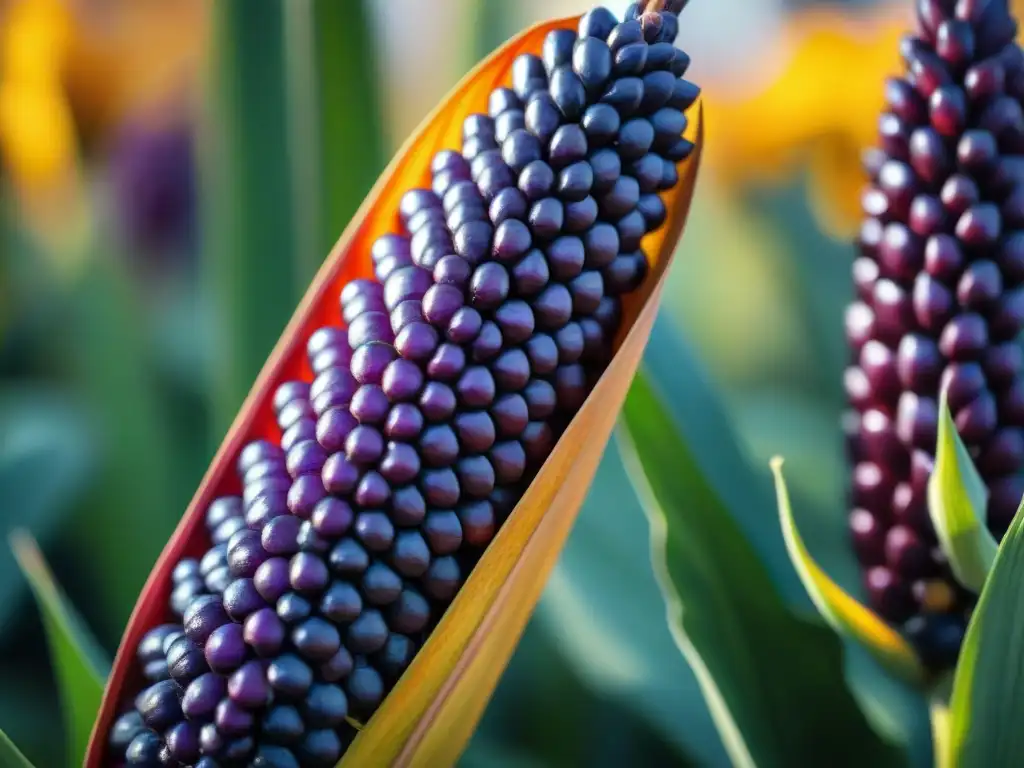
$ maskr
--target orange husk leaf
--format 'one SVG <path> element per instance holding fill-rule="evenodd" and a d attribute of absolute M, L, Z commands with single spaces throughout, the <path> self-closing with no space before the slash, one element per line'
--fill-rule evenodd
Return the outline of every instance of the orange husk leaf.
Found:
<path fill-rule="evenodd" d="M 468 741 L 523 631 L 584 499 L 648 339 L 667 270 L 689 210 L 701 154 L 703 117 L 699 104 L 686 135 L 697 147 L 681 168 L 679 185 L 663 195 L 669 213 L 667 223 L 642 241 L 652 268 L 642 287 L 623 300 L 623 318 L 613 360 L 525 494 L 485 552 L 447 612 L 397 684 L 345 754 L 340 765 L 447 765 L 455 762 Z M 205 509 L 216 497 L 241 491 L 233 463 L 243 446 L 253 439 L 280 440 L 271 404 L 277 383 L 292 379 L 312 380 L 312 373 L 305 355 L 305 342 L 316 328 L 337 322 L 337 299 L 342 287 L 353 279 L 373 277 L 369 248 L 380 234 L 401 231 L 397 205 L 409 188 L 430 186 L 430 162 L 436 151 L 461 147 L 461 125 L 467 115 L 486 111 L 488 95 L 496 87 L 509 84 L 512 61 L 521 53 L 539 54 L 545 35 L 554 28 L 576 28 L 579 16 L 536 25 L 504 44 L 463 79 L 398 152 L 357 212 L 315 278 L 256 381 L 180 523 L 147 580 L 124 633 L 87 752 L 85 768 L 101 768 L 106 762 L 106 735 L 116 717 L 143 683 L 132 652 L 148 629 L 165 620 L 173 568 L 181 558 L 201 555 L 210 544 L 203 523 Z"/>

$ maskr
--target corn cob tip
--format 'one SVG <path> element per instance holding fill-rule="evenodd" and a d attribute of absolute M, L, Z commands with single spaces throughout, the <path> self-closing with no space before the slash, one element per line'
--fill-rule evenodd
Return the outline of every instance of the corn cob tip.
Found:
<path fill-rule="evenodd" d="M 643 6 L 643 12 L 652 14 L 663 13 L 668 13 L 679 14 L 686 6 L 689 0 L 648 0 Z"/>

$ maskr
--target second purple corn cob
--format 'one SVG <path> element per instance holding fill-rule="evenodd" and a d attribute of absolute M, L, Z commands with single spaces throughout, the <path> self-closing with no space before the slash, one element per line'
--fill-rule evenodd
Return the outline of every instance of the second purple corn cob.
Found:
<path fill-rule="evenodd" d="M 851 408 L 847 423 L 852 469 L 850 527 L 873 607 L 908 636 L 927 665 L 941 670 L 954 664 L 974 598 L 955 582 L 939 548 L 928 512 L 926 490 L 935 455 L 939 392 L 945 385 L 954 421 L 989 489 L 988 524 L 995 537 L 1002 537 L 1024 493 L 1024 383 L 1018 335 L 1024 323 L 1024 57 L 1015 40 L 1017 28 L 1004 0 L 917 0 L 917 32 L 901 42 L 906 73 L 885 83 L 886 109 L 879 122 L 880 144 L 865 157 L 872 183 L 862 198 L 865 214 L 853 273 L 857 297 L 846 313 L 846 331 L 854 358 L 844 377 Z"/>

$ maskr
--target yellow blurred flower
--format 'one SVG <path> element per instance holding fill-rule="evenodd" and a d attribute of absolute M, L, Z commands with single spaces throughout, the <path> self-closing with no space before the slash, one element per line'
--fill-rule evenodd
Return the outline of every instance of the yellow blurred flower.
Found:
<path fill-rule="evenodd" d="M 913 28 L 912 3 L 900 2 L 861 10 L 822 6 L 793 14 L 767 61 L 758 61 L 758 72 L 774 72 L 767 84 L 751 71 L 748 88 L 707 78 L 703 81 L 709 134 L 704 162 L 726 186 L 734 189 L 751 182 L 779 181 L 803 166 L 809 171 L 809 201 L 825 229 L 842 238 L 853 234 L 860 218 L 859 196 L 866 179 L 860 163 L 862 151 L 876 143 L 878 118 L 884 105 L 883 84 L 886 77 L 902 73 L 898 41 Z M 1018 16 L 1024 14 L 1024 0 L 1010 0 Z"/>
<path fill-rule="evenodd" d="M 836 235 L 847 236 L 855 229 L 859 216 L 859 194 L 865 179 L 860 163 L 861 151 L 875 142 L 879 114 L 883 106 L 883 80 L 900 71 L 899 40 L 910 28 L 912 20 L 906 7 L 859 10 L 820 7 L 794 13 L 768 60 L 759 62 L 759 69 L 777 72 L 768 83 L 745 88 L 732 83 L 704 82 L 709 136 L 705 152 L 705 163 L 726 186 L 736 187 L 750 182 L 778 182 L 803 165 L 809 171 L 811 204 L 825 227 Z"/>
<path fill-rule="evenodd" d="M 0 144 L 5 170 L 29 207 L 29 216 L 40 214 L 36 203 L 66 197 L 66 191 L 74 188 L 78 182 L 76 165 L 77 145 L 71 113 L 63 94 L 61 78 L 70 36 L 69 18 L 59 0 L 18 0 L 8 5 L 0 24 Z"/>
<path fill-rule="evenodd" d="M 728 190 L 753 182 L 777 182 L 791 176 L 796 169 L 806 168 L 809 178 L 809 201 L 823 228 L 841 238 L 853 235 L 861 217 L 859 198 L 866 179 L 861 164 L 862 151 L 876 144 L 878 119 L 884 105 L 883 86 L 885 78 L 902 73 L 899 51 L 900 38 L 913 28 L 912 4 L 900 2 L 861 10 L 833 7 L 818 7 L 794 13 L 766 61 L 758 61 L 758 72 L 749 72 L 744 85 L 733 82 L 715 82 L 713 75 L 703 80 L 709 135 L 704 162 Z M 1010 0 L 1017 16 L 1024 15 L 1024 0 Z M 766 83 L 759 75 L 767 70 L 773 73 Z"/>
<path fill-rule="evenodd" d="M 202 0 L 105 0 L 10 0 L 0 7 L 0 157 L 21 204 L 23 218 L 49 252 L 65 253 L 81 240 L 87 221 L 87 200 L 79 167 L 80 138 L 100 139 L 129 112 L 148 107 L 180 91 L 188 92 L 196 77 L 205 41 L 206 7 Z"/>

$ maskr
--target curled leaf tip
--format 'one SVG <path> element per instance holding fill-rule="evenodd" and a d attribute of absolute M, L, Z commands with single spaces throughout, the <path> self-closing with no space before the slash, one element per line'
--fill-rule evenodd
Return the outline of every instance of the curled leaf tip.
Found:
<path fill-rule="evenodd" d="M 996 557 L 998 544 L 987 528 L 985 517 L 987 491 L 966 447 L 959 435 L 947 403 L 947 390 L 944 386 L 940 394 L 938 433 L 934 468 L 927 485 L 928 510 L 942 550 L 946 556 L 954 576 L 961 584 L 976 593 L 980 591 Z"/>
<path fill-rule="evenodd" d="M 34 586 L 48 589 L 52 584 L 52 578 L 51 574 L 36 540 L 32 534 L 23 529 L 13 529 L 8 536 L 8 542 L 13 554 L 21 569 L 32 582 Z"/>
<path fill-rule="evenodd" d="M 902 679 L 916 684 L 926 680 L 925 670 L 911 647 L 901 635 L 888 625 L 877 615 L 850 595 L 831 579 L 812 557 L 800 535 L 793 514 L 788 491 L 782 471 L 784 460 L 776 455 L 770 462 L 775 482 L 779 515 L 788 554 L 807 592 L 823 618 L 839 633 L 852 638 L 862 645 L 886 668 Z"/>

